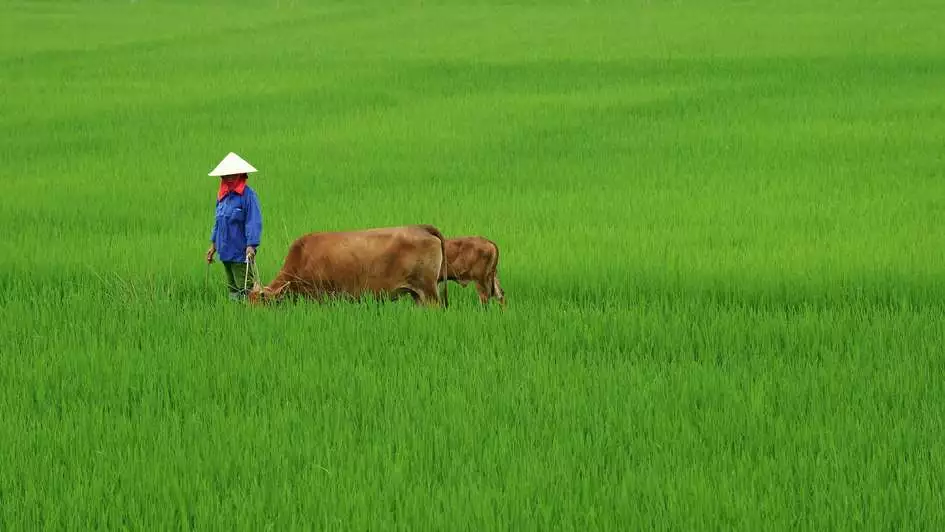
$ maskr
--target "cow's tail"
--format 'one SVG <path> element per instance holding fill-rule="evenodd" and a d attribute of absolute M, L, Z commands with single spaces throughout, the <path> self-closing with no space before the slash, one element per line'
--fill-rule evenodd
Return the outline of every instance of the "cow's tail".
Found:
<path fill-rule="evenodd" d="M 440 269 L 440 283 L 442 283 L 442 293 L 439 294 L 444 307 L 448 307 L 448 278 L 447 265 L 448 263 L 446 251 L 446 239 L 440 231 L 435 226 L 429 225 L 421 225 L 422 228 L 432 235 L 438 238 L 441 244 L 441 251 L 442 259 Z M 439 293 L 439 288 L 436 289 Z"/>
<path fill-rule="evenodd" d="M 500 256 L 499 248 L 495 242 L 490 242 L 494 248 L 495 252 L 489 272 L 491 278 L 492 290 L 493 294 L 498 300 L 503 306 L 505 302 L 504 293 L 499 282 L 498 274 L 499 254 Z"/>

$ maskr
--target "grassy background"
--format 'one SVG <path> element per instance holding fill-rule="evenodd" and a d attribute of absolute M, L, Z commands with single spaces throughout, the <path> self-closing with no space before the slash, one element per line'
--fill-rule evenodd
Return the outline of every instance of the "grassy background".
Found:
<path fill-rule="evenodd" d="M 415 2 L 391 5 L 342 2 L 311 5 L 285 0 L 264 3 L 0 2 L 0 223 L 7 243 L 0 257 L 0 450 L 0 522 L 4 527 L 424 529 L 863 528 L 945 528 L 943 324 L 945 72 L 945 6 L 932 1 L 738 2 Z M 451 285 L 451 310 L 431 313 L 404 305 L 306 305 L 255 311 L 226 304 L 219 264 L 207 289 L 202 259 L 211 230 L 215 182 L 205 174 L 231 149 L 261 169 L 250 181 L 261 196 L 265 228 L 258 262 L 266 281 L 275 275 L 290 240 L 307 231 L 433 222 L 448 234 L 481 233 L 499 242 L 509 310 L 480 312 L 474 290 Z"/>

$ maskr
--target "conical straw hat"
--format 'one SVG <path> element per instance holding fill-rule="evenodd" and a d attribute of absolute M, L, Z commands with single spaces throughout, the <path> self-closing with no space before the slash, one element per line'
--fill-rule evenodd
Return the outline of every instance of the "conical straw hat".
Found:
<path fill-rule="evenodd" d="M 257 172 L 257 169 L 233 152 L 231 152 L 207 175 L 212 176 L 223 176 L 237 174 L 250 173 Z"/>

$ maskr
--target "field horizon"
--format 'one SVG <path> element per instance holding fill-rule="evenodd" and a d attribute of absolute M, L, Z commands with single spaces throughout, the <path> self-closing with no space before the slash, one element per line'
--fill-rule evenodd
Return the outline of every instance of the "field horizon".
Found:
<path fill-rule="evenodd" d="M 151 2 L 0 2 L 0 171 L 5 195 L 0 215 L 9 243 L 0 258 L 0 346 L 0 528 L 265 529 L 942 529 L 945 525 L 945 230 L 945 92 L 945 5 L 929 1 L 691 1 L 456 3 Z M 257 260 L 263 284 L 275 278 L 290 243 L 304 233 L 422 223 L 436 225 L 446 236 L 481 235 L 498 242 L 507 309 L 480 308 L 474 288 L 449 284 L 450 309 L 418 309 L 409 302 L 301 304 L 256 309 L 227 301 L 221 264 L 205 265 L 218 181 L 205 175 L 231 150 L 259 169 L 248 181 L 260 197 L 264 230 Z"/>

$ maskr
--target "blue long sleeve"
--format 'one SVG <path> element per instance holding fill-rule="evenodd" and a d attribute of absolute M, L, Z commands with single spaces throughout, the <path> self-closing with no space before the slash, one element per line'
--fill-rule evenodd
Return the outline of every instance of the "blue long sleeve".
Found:
<path fill-rule="evenodd" d="M 255 193 L 247 195 L 247 199 L 245 227 L 245 237 L 247 245 L 255 247 L 259 246 L 261 242 L 262 224 L 262 218 L 261 211 L 257 197 Z"/>
<path fill-rule="evenodd" d="M 211 233 L 210 241 L 214 243 L 216 242 L 218 229 L 219 218 L 218 218 L 215 214 L 213 227 Z"/>
<path fill-rule="evenodd" d="M 226 194 L 217 204 L 216 211 L 216 219 L 211 237 L 216 245 L 221 262 L 245 262 L 245 251 L 247 246 L 258 247 L 261 241 L 262 225 L 261 209 L 258 198 L 255 193 L 250 187 L 246 185 L 243 194 L 231 193 Z"/>

